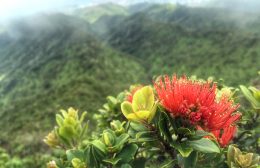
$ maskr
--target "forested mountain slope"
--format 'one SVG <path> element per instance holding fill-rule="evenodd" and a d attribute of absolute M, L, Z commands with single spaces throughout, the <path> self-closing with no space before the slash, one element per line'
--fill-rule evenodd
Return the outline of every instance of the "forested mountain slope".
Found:
<path fill-rule="evenodd" d="M 46 134 L 45 130 L 49 130 L 54 121 L 50 119 L 62 108 L 66 108 L 72 106 L 82 111 L 87 110 L 91 116 L 105 101 L 106 95 L 114 95 L 120 91 L 128 88 L 131 83 L 145 83 L 150 80 L 156 75 L 176 73 L 180 74 L 195 75 L 204 78 L 211 76 L 224 79 L 226 84 L 233 86 L 240 84 L 247 84 L 255 77 L 260 66 L 260 20 L 257 14 L 244 13 L 239 15 L 234 12 L 223 9 L 209 8 L 191 8 L 169 4 L 158 5 L 148 4 L 139 4 L 129 7 L 123 7 L 112 3 L 98 6 L 84 8 L 75 11 L 72 16 L 61 14 L 42 14 L 14 21 L 0 30 L 0 103 L 1 107 L 0 114 L 0 145 L 8 149 L 16 149 L 11 152 L 21 155 L 28 155 L 43 149 L 42 139 Z M 238 18 L 245 18 L 241 22 Z"/>
<path fill-rule="evenodd" d="M 0 98 L 1 109 L 0 116 L 1 120 L 0 124 L 1 140 L 0 142 L 15 145 L 16 139 L 19 144 L 24 144 L 29 145 L 21 153 L 25 153 L 37 147 L 44 135 L 44 130 L 49 128 L 50 124 L 50 117 L 55 115 L 62 108 L 66 108 L 72 106 L 93 113 L 102 105 L 106 96 L 128 88 L 129 83 L 133 83 L 143 80 L 144 69 L 129 57 L 115 50 L 105 46 L 100 42 L 96 40 L 88 24 L 83 20 L 61 14 L 54 14 L 50 15 L 42 15 L 13 23 L 10 27 L 10 32 L 1 35 L 0 62 L 0 71 L 1 75 L 0 90 L 1 100 Z M 22 138 L 25 133 L 27 135 L 25 139 Z"/>
<path fill-rule="evenodd" d="M 256 73 L 260 66 L 260 37 L 256 27 L 252 30 L 252 24 L 256 25 L 260 20 L 256 20 L 248 22 L 241 27 L 238 26 L 239 22 L 236 20 L 227 16 L 226 18 L 221 9 L 211 9 L 178 7 L 174 10 L 169 10 L 162 15 L 162 12 L 154 13 L 150 15 L 144 12 L 138 13 L 131 16 L 122 21 L 119 25 L 111 27 L 107 34 L 108 44 L 121 51 L 139 59 L 145 65 L 146 69 L 150 75 L 176 72 L 180 74 L 185 73 L 190 75 L 194 74 L 203 77 L 213 76 L 226 80 L 228 84 L 235 85 L 248 82 L 252 77 L 256 76 Z"/>

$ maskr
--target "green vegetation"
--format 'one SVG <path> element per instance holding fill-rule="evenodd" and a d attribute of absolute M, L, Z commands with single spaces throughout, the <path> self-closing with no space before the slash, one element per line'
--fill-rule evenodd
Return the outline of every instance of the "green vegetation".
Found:
<path fill-rule="evenodd" d="M 43 144 L 42 139 L 54 124 L 54 116 L 59 109 L 73 107 L 87 111 L 90 119 L 90 129 L 94 129 L 96 124 L 106 126 L 114 119 L 122 120 L 122 116 L 115 113 L 119 109 L 122 102 L 122 97 L 108 97 L 109 102 L 102 107 L 108 94 L 115 96 L 118 92 L 128 89 L 130 84 L 137 83 L 145 84 L 156 76 L 163 74 L 179 74 L 196 75 L 201 78 L 212 76 L 218 79 L 224 79 L 225 84 L 236 87 L 241 84 L 253 83 L 255 86 L 260 85 L 260 79 L 256 77 L 260 66 L 260 21 L 257 16 L 251 17 L 251 21 L 244 18 L 243 24 L 236 18 L 242 18 L 236 13 L 219 9 L 194 8 L 172 5 L 156 5 L 143 3 L 128 8 L 113 4 L 107 4 L 79 9 L 71 16 L 60 14 L 42 14 L 14 21 L 2 33 L 0 25 L 0 103 L 1 107 L 0 114 L 0 146 L 6 150 L 0 150 L 12 160 L 29 165 L 37 163 L 36 167 L 43 166 L 41 160 L 45 161 L 49 156 L 40 157 L 42 152 L 47 150 L 47 146 Z"/>
<path fill-rule="evenodd" d="M 212 11 L 205 9 L 192 9 L 181 7 L 173 12 L 167 11 L 167 15 L 160 12 L 156 16 L 143 13 L 139 13 L 127 18 L 121 22 L 120 26 L 113 26 L 107 34 L 108 43 L 114 47 L 138 59 L 145 67 L 150 76 L 159 74 L 176 72 L 180 74 L 186 73 L 192 75 L 197 75 L 205 78 L 212 75 L 218 79 L 223 78 L 229 85 L 237 85 L 240 83 L 246 83 L 251 79 L 255 77 L 260 65 L 260 50 L 259 52 L 260 39 L 259 32 L 257 34 L 249 29 L 237 27 L 233 24 L 231 19 L 226 21 L 221 11 Z"/>
<path fill-rule="evenodd" d="M 53 159 L 48 162 L 47 168 L 60 168 L 64 167 L 73 168 L 85 168 L 89 167 L 98 168 L 108 167 L 109 168 L 146 168 L 144 167 L 153 168 L 161 167 L 168 168 L 178 168 L 182 167 L 187 168 L 223 167 L 234 168 L 258 168 L 260 164 L 259 147 L 259 128 L 260 124 L 257 120 L 259 119 L 258 111 L 260 106 L 260 90 L 253 87 L 249 87 L 241 86 L 241 90 L 246 98 L 252 106 L 244 109 L 243 114 L 238 112 L 235 104 L 236 94 L 235 90 L 229 88 L 224 86 L 218 85 L 218 90 L 215 86 L 209 85 L 210 81 L 205 81 L 192 78 L 175 78 L 170 79 L 168 76 L 164 78 L 164 82 L 160 79 L 155 82 L 154 87 L 150 86 L 132 86 L 129 92 L 121 92 L 117 98 L 109 96 L 108 101 L 104 106 L 105 110 L 99 110 L 99 117 L 96 118 L 99 124 L 97 131 L 88 130 L 87 112 L 82 112 L 80 116 L 79 111 L 72 108 L 66 110 L 61 110 L 61 113 L 56 114 L 56 125 L 52 131 L 45 137 L 44 141 L 54 152 Z M 54 155 L 56 150 L 59 150 L 60 156 Z M 202 117 L 196 116 L 191 114 L 201 114 Z M 205 103 L 202 109 L 201 103 Z M 252 129 L 248 130 L 249 125 Z M 196 93 L 196 99 L 193 98 Z M 213 98 L 215 101 L 209 101 Z M 184 107 L 188 109 L 183 111 Z M 237 135 L 237 129 L 240 129 Z M 105 115 L 111 113 L 113 115 Z M 121 109 L 116 107 L 121 106 Z"/>
<path fill-rule="evenodd" d="M 88 27 L 83 21 L 76 23 L 77 18 L 68 18 L 62 15 L 42 16 L 37 19 L 48 20 L 48 28 L 43 28 L 46 34 L 38 31 L 38 27 L 42 27 L 41 25 L 31 26 L 24 22 L 15 31 L 24 35 L 14 39 L 10 38 L 8 43 L 0 49 L 1 61 L 0 71 L 1 73 L 1 110 L 0 114 L 1 118 L 0 126 L 1 136 L 1 144 L 10 149 L 17 147 L 18 151 L 12 150 L 13 154 L 29 155 L 34 151 L 39 151 L 43 149 L 42 138 L 45 134 L 44 130 L 49 129 L 53 121 L 49 118 L 55 115 L 54 111 L 64 107 L 74 106 L 88 111 L 95 112 L 105 100 L 106 95 L 110 94 L 114 94 L 128 87 L 129 82 L 145 81 L 142 77 L 144 70 L 140 65 L 123 54 L 103 45 L 92 37 L 87 31 L 82 31 Z M 31 32 L 29 37 L 23 32 Z M 63 25 L 59 22 L 61 20 L 65 21 Z M 116 81 L 122 82 L 116 85 Z M 58 29 L 62 26 L 62 31 Z M 72 20 L 74 24 L 71 25 Z"/>
<path fill-rule="evenodd" d="M 99 19 L 100 17 L 107 16 L 124 15 L 128 15 L 128 9 L 122 6 L 116 4 L 110 3 L 106 3 L 108 4 L 103 4 L 95 6 L 82 8 L 75 11 L 75 15 L 77 15 L 84 19 L 90 23 L 93 23 Z"/>

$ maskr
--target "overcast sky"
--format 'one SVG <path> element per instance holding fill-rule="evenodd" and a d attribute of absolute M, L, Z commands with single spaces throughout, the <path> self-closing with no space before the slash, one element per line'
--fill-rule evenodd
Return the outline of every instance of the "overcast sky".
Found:
<path fill-rule="evenodd" d="M 7 20 L 11 18 L 13 18 L 27 15 L 39 12 L 54 11 L 65 9 L 70 7 L 91 5 L 95 5 L 101 3 L 111 2 L 118 3 L 124 5 L 129 5 L 130 3 L 147 2 L 156 2 L 163 3 L 168 2 L 177 3 L 175 2 L 183 3 L 198 4 L 208 0 L 0 0 L 0 21 Z"/>
<path fill-rule="evenodd" d="M 15 18 L 32 14 L 40 12 L 57 11 L 76 7 L 93 5 L 97 5 L 97 4 L 110 2 L 117 3 L 123 5 L 129 5 L 133 3 L 146 2 L 167 3 L 176 3 L 183 4 L 191 6 L 202 6 L 207 5 L 216 7 L 223 7 L 242 10 L 246 10 L 250 12 L 255 11 L 259 12 L 260 6 L 260 0 L 0 0 L 0 22 L 8 20 L 11 18 Z"/>

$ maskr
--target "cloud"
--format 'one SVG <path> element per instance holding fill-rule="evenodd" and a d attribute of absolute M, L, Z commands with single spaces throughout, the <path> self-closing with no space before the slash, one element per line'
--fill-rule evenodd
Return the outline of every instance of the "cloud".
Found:
<path fill-rule="evenodd" d="M 26 15 L 31 14 L 38 12 L 47 11 L 53 10 L 53 11 L 62 9 L 69 6 L 82 4 L 83 3 L 87 3 L 91 1 L 75 0 L 0 0 L 0 19 L 2 20 L 6 20 L 12 18 Z"/>
<path fill-rule="evenodd" d="M 96 5 L 102 3 L 109 3 L 107 2 L 117 3 L 123 5 L 128 5 L 141 2 L 145 2 L 166 3 L 177 3 L 191 5 L 198 5 L 204 2 L 205 1 L 210 1 L 208 0 L 0 0 L 0 21 L 7 20 L 11 18 L 15 18 L 24 16 L 39 12 L 53 11 L 57 11 L 71 7 L 79 6 Z"/>
<path fill-rule="evenodd" d="M 251 12 L 259 12 L 260 5 L 260 1 L 258 0 L 212 0 L 206 5 L 213 7 L 217 7 L 230 9 L 235 10 Z"/>

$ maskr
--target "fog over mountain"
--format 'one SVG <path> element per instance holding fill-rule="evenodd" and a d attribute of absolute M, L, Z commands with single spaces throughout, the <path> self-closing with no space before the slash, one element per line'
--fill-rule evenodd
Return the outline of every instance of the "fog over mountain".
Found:
<path fill-rule="evenodd" d="M 249 11 L 258 11 L 260 6 L 260 2 L 256 0 L 232 0 L 228 1 L 224 0 L 131 0 L 133 1 L 125 0 L 87 0 L 89 1 L 81 0 L 58 0 L 54 1 L 50 0 L 41 0 L 37 1 L 31 0 L 11 0 L 13 1 L 5 0 L 0 0 L 0 22 L 7 21 L 11 19 L 18 18 L 41 12 L 47 12 L 70 11 L 73 9 L 82 7 L 98 5 L 104 3 L 114 3 L 126 6 L 127 5 L 131 5 L 139 3 L 160 3 L 158 4 L 167 3 L 178 4 L 196 7 L 201 6 L 206 6 L 226 8 L 242 10 Z"/>
<path fill-rule="evenodd" d="M 211 77 L 222 85 L 237 87 L 242 84 L 247 85 L 260 85 L 260 79 L 256 77 L 260 66 L 260 13 L 256 10 L 259 4 L 258 0 L 220 0 L 155 0 L 151 1 L 141 0 L 126 1 L 106 0 L 94 0 L 86 1 L 80 0 L 48 1 L 17 0 L 10 2 L 6 0 L 0 0 L 0 18 L 5 22 L 0 24 L 0 146 L 6 149 L 10 154 L 22 158 L 31 157 L 24 167 L 44 167 L 37 154 L 48 151 L 47 146 L 41 141 L 54 124 L 54 117 L 59 110 L 74 107 L 83 111 L 88 111 L 88 117 L 91 121 L 90 130 L 94 127 L 96 121 L 93 117 L 106 101 L 106 96 L 111 95 L 115 96 L 121 91 L 127 90 L 131 84 L 149 84 L 159 75 L 175 73 L 179 75 L 196 76 L 203 79 Z"/>

